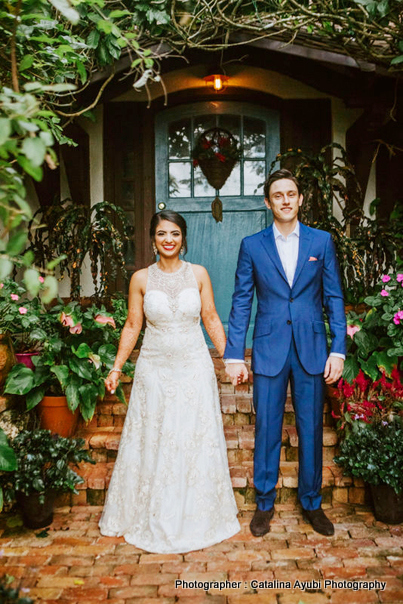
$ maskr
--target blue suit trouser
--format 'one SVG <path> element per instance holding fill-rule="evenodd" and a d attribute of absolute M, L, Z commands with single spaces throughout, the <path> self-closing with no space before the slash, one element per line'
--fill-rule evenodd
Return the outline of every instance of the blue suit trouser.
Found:
<path fill-rule="evenodd" d="M 311 375 L 306 372 L 300 362 L 294 341 L 292 340 L 286 362 L 281 372 L 273 377 L 258 374 L 254 374 L 254 406 L 256 413 L 254 468 L 254 484 L 257 492 L 256 497 L 257 507 L 262 510 L 268 510 L 273 506 L 276 496 L 276 486 L 278 479 L 282 438 L 282 426 L 288 383 L 290 380 L 292 398 L 295 414 L 298 439 L 299 468 L 298 473 L 298 499 L 305 510 L 314 510 L 321 506 L 322 461 L 324 381 L 323 374 Z"/>

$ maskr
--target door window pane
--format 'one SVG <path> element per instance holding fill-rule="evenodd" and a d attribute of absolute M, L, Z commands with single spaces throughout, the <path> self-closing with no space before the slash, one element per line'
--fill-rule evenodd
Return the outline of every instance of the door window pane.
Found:
<path fill-rule="evenodd" d="M 191 197 L 191 163 L 190 162 L 169 162 L 169 197 L 173 198 L 182 197 Z"/>
<path fill-rule="evenodd" d="M 191 138 L 190 133 L 190 120 L 187 119 L 172 122 L 169 127 L 169 157 L 173 159 L 190 158 L 190 153 Z"/>
<path fill-rule="evenodd" d="M 200 135 L 205 131 L 216 126 L 216 117 L 212 115 L 206 115 L 202 116 L 196 116 L 194 119 L 194 144 Z"/>
<path fill-rule="evenodd" d="M 208 182 L 206 178 L 202 172 L 198 165 L 194 170 L 194 197 L 202 197 L 215 196 L 215 190 Z"/>
<path fill-rule="evenodd" d="M 266 143 L 265 138 L 265 124 L 262 120 L 246 117 L 244 119 L 244 130 L 243 141 L 244 157 L 265 157 L 265 147 Z"/>
<path fill-rule="evenodd" d="M 238 162 L 233 169 L 225 184 L 220 190 L 220 195 L 237 196 L 241 195 L 240 178 L 240 163 Z"/>
<path fill-rule="evenodd" d="M 263 195 L 263 184 L 266 176 L 265 171 L 265 161 L 247 161 L 247 159 L 244 163 L 244 195 Z"/>
<path fill-rule="evenodd" d="M 219 115 L 219 126 L 227 130 L 237 139 L 238 143 L 240 143 L 240 116 L 232 115 Z"/>

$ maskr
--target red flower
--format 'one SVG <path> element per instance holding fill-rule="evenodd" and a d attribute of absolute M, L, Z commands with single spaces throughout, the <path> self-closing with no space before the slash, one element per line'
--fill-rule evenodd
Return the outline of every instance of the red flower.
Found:
<path fill-rule="evenodd" d="M 365 391 L 368 386 L 370 382 L 370 380 L 365 379 L 364 372 L 360 369 L 358 374 L 354 381 L 359 388 L 362 393 L 365 392 Z"/>
<path fill-rule="evenodd" d="M 226 157 L 222 154 L 220 153 L 216 153 L 216 156 L 220 161 L 224 163 L 226 161 Z"/>
<path fill-rule="evenodd" d="M 210 148 L 212 143 L 210 142 L 212 141 L 209 141 L 205 139 L 204 139 L 201 144 L 204 149 L 208 149 Z"/>
<path fill-rule="evenodd" d="M 354 392 L 354 386 L 345 381 L 342 387 L 342 389 L 343 395 L 347 398 L 353 396 Z"/>
<path fill-rule="evenodd" d="M 199 164 L 198 160 L 197 159 L 193 159 L 193 167 L 197 167 Z"/>

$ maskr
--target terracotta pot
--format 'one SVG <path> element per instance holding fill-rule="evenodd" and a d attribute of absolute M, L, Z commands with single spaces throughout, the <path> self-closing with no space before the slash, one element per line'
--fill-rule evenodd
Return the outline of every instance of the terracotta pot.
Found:
<path fill-rule="evenodd" d="M 370 485 L 371 491 L 375 518 L 380 521 L 389 524 L 399 524 L 403 522 L 403 493 L 397 494 L 392 487 L 386 484 L 372 485 Z"/>
<path fill-rule="evenodd" d="M 11 368 L 15 363 L 15 358 L 14 351 L 11 339 L 8 335 L 0 334 L 0 385 L 3 384 Z"/>
<path fill-rule="evenodd" d="M 51 489 L 45 493 L 45 500 L 43 504 L 39 502 L 39 493 L 31 493 L 27 495 L 18 491 L 16 494 L 17 502 L 21 510 L 24 525 L 29 528 L 36 529 L 50 525 L 53 520 L 53 514 L 54 504 L 57 493 L 57 491 Z"/>
<path fill-rule="evenodd" d="M 40 419 L 41 428 L 50 430 L 54 433 L 56 433 L 63 437 L 71 437 L 76 431 L 79 415 L 79 408 L 75 412 L 71 412 L 67 404 L 67 398 L 64 396 L 45 396 L 36 408 Z"/>
<path fill-rule="evenodd" d="M 31 369 L 34 369 L 34 365 L 32 361 L 32 357 L 34 356 L 38 356 L 40 352 L 28 352 L 24 353 L 16 353 L 15 356 L 17 362 L 23 364 L 27 367 Z"/>

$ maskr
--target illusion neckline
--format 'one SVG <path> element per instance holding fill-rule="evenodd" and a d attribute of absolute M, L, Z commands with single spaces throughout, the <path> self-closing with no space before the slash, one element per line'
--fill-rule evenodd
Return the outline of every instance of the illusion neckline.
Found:
<path fill-rule="evenodd" d="M 181 260 L 181 265 L 178 270 L 177 270 L 173 272 L 167 272 L 163 270 L 158 266 L 157 261 L 155 264 L 156 269 L 161 273 L 164 275 L 169 276 L 171 276 L 179 274 L 184 268 L 187 263 L 183 260 Z"/>

